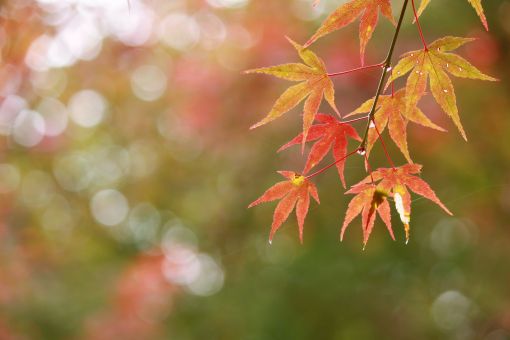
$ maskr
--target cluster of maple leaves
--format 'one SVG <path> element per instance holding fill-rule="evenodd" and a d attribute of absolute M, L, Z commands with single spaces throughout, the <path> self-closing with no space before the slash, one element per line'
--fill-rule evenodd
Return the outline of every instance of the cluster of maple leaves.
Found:
<path fill-rule="evenodd" d="M 279 171 L 285 180 L 274 185 L 250 205 L 250 207 L 266 202 L 280 200 L 275 209 L 269 239 L 271 243 L 275 233 L 295 209 L 299 228 L 299 236 L 302 243 L 304 223 L 310 204 L 310 195 L 319 204 L 318 189 L 310 179 L 335 165 L 341 181 L 345 188 L 344 168 L 347 157 L 357 153 L 364 156 L 368 174 L 366 178 L 351 187 L 346 193 L 355 195 L 348 206 L 341 232 L 341 240 L 347 227 L 357 216 L 361 215 L 364 247 L 367 242 L 374 226 L 376 215 L 379 215 L 394 240 L 391 222 L 390 200 L 393 204 L 403 224 L 408 242 L 411 210 L 411 191 L 432 201 L 451 214 L 427 183 L 417 176 L 421 171 L 421 166 L 413 163 L 408 147 L 406 130 L 409 122 L 440 131 L 445 130 L 432 122 L 418 107 L 419 100 L 425 96 L 428 88 L 434 99 L 457 127 L 463 138 L 468 140 L 459 117 L 454 88 L 450 76 L 495 81 L 496 79 L 484 74 L 463 58 L 451 52 L 474 39 L 447 36 L 426 44 L 419 22 L 419 17 L 429 4 L 431 0 L 422 0 L 417 11 L 414 0 L 410 1 L 413 8 L 415 22 L 418 26 L 423 45 L 422 49 L 403 54 L 395 67 L 390 64 L 393 45 L 386 63 L 363 67 L 366 47 L 377 25 L 380 11 L 392 24 L 396 25 L 390 0 L 351 0 L 336 9 L 303 46 L 289 39 L 304 63 L 292 63 L 250 70 L 245 73 L 263 73 L 299 83 L 290 87 L 279 97 L 266 117 L 251 127 L 252 129 L 266 124 L 280 117 L 304 101 L 302 133 L 280 148 L 279 152 L 299 143 L 304 153 L 305 143 L 313 143 L 302 173 Z M 335 103 L 335 90 L 331 77 L 344 73 L 328 74 L 324 61 L 308 48 L 320 38 L 354 22 L 361 16 L 359 29 L 361 66 L 358 70 L 374 67 L 383 67 L 382 73 L 391 72 L 383 90 L 391 86 L 391 94 L 383 95 L 381 91 L 345 117 L 363 114 L 362 118 L 343 122 Z M 372 171 L 368 163 L 370 152 L 378 139 L 384 145 L 381 135 L 387 127 L 391 138 L 409 163 L 399 167 L 394 166 L 390 158 L 391 168 L 382 168 Z M 476 11 L 486 30 L 488 26 L 480 0 L 468 0 Z M 335 162 L 315 173 L 309 174 L 327 155 L 331 149 Z M 350 122 L 359 120 L 367 120 L 367 132 L 362 139 Z M 338 116 L 318 113 L 323 97 Z M 394 80 L 407 75 L 406 87 L 395 89 Z M 362 144 L 356 149 L 348 153 L 348 137 Z M 395 35 L 395 42 L 407 4 L 405 0 Z"/>

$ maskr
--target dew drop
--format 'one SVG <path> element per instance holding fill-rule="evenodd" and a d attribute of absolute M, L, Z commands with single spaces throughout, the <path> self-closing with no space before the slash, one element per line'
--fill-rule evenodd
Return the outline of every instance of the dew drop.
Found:
<path fill-rule="evenodd" d="M 446 93 L 448 93 L 448 90 L 446 89 L 442 90 Z"/>
<path fill-rule="evenodd" d="M 364 148 L 360 148 L 357 152 L 357 154 L 362 155 L 360 156 L 365 156 L 366 154 L 366 149 Z"/>
<path fill-rule="evenodd" d="M 270 246 L 271 244 L 272 246 L 272 240 L 271 239 L 268 241 Z"/>
<path fill-rule="evenodd" d="M 464 70 L 460 67 L 459 66 L 459 71 L 462 72 Z"/>
<path fill-rule="evenodd" d="M 414 55 L 414 53 L 411 53 L 410 56 L 413 57 Z"/>
<path fill-rule="evenodd" d="M 375 125 L 373 121 L 370 121 L 369 128 L 373 129 L 373 127 L 374 129 L 376 125 Z"/>
<path fill-rule="evenodd" d="M 448 68 L 449 67 L 449 63 L 446 63 L 446 67 Z"/>
<path fill-rule="evenodd" d="M 393 69 L 393 67 L 389 66 L 391 67 L 387 67 L 386 70 L 386 72 L 391 72 Z"/>
<path fill-rule="evenodd" d="M 397 71 L 397 74 L 400 75 L 402 73 L 399 71 Z"/>
<path fill-rule="evenodd" d="M 423 75 L 423 72 L 419 72 L 420 75 Z"/>

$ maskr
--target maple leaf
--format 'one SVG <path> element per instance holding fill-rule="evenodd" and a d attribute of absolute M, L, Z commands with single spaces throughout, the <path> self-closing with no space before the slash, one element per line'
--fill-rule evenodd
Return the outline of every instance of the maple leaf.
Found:
<path fill-rule="evenodd" d="M 270 122 L 278 118 L 295 107 L 302 101 L 307 98 L 304 104 L 303 121 L 303 138 L 302 147 L 304 150 L 304 145 L 310 128 L 315 118 L 323 98 L 323 96 L 337 114 L 340 115 L 334 100 L 334 87 L 332 82 L 327 73 L 325 64 L 315 53 L 288 39 L 298 52 L 305 64 L 294 63 L 255 69 L 245 71 L 246 74 L 257 73 L 267 74 L 292 81 L 301 81 L 300 83 L 289 88 L 278 98 L 268 115 L 250 128 L 253 129 Z"/>
<path fill-rule="evenodd" d="M 389 134 L 391 138 L 398 147 L 409 163 L 412 163 L 408 148 L 407 139 L 407 126 L 410 121 L 420 125 L 444 132 L 445 130 L 435 124 L 415 105 L 406 110 L 406 103 L 405 90 L 402 89 L 395 92 L 394 95 L 383 95 L 379 97 L 375 117 L 375 127 L 377 127 L 377 131 L 373 127 L 369 131 L 366 148 L 367 155 L 369 155 L 371 150 L 378 139 L 378 133 L 382 134 L 388 125 Z M 358 114 L 365 114 L 371 111 L 374 101 L 374 97 L 364 103 L 357 109 L 350 114 L 345 117 Z"/>
<path fill-rule="evenodd" d="M 286 220 L 295 207 L 299 230 L 299 237 L 302 244 L 303 240 L 303 234 L 304 222 L 307 215 L 310 203 L 310 195 L 320 204 L 317 187 L 303 176 L 290 171 L 280 171 L 278 172 L 288 180 L 280 182 L 270 188 L 260 197 L 249 205 L 250 208 L 259 204 L 276 200 L 281 199 L 274 212 L 272 225 L 269 238 L 269 242 L 271 243 L 275 233 Z"/>
<path fill-rule="evenodd" d="M 448 215 L 453 215 L 439 199 L 427 183 L 419 177 L 414 175 L 421 172 L 422 166 L 417 164 L 409 164 L 396 168 L 380 168 L 375 171 L 369 176 L 351 188 L 346 194 L 357 194 L 350 203 L 346 215 L 341 232 L 342 239 L 346 229 L 355 217 L 361 213 L 364 233 L 364 245 L 368 241 L 375 219 L 375 211 L 383 210 L 380 214 L 392 235 L 391 223 L 386 212 L 386 207 L 381 208 L 386 197 L 393 197 L 396 209 L 404 226 L 406 234 L 406 243 L 409 239 L 409 227 L 411 212 L 411 198 L 409 190 L 432 201 L 441 207 Z"/>
<path fill-rule="evenodd" d="M 395 26 L 396 23 L 392 14 L 391 0 L 353 0 L 340 6 L 323 22 L 321 26 L 305 45 L 307 47 L 320 38 L 332 32 L 340 29 L 348 25 L 361 16 L 359 32 L 360 42 L 360 53 L 361 63 L 363 66 L 366 46 L 371 38 L 377 24 L 379 16 L 379 9 Z"/>
<path fill-rule="evenodd" d="M 399 62 L 394 68 L 386 87 L 393 81 L 411 72 L 407 80 L 406 89 L 406 111 L 415 106 L 419 100 L 425 93 L 430 78 L 430 89 L 434 98 L 444 111 L 453 121 L 459 130 L 465 140 L 467 140 L 466 134 L 461 123 L 456 102 L 456 97 L 453 85 L 447 73 L 457 77 L 492 81 L 496 81 L 497 79 L 484 74 L 466 60 L 459 56 L 450 52 L 475 39 L 448 36 L 439 39 L 430 44 L 427 49 L 420 50 L 409 52 L 403 55 Z"/>
<path fill-rule="evenodd" d="M 303 174 L 307 173 L 321 161 L 332 148 L 333 152 L 333 156 L 336 162 L 336 166 L 343 186 L 345 187 L 344 168 L 348 142 L 347 137 L 360 141 L 361 139 L 357 132 L 351 125 L 343 123 L 331 115 L 323 114 L 317 114 L 316 119 L 320 124 L 313 125 L 310 129 L 306 142 L 316 141 L 310 152 L 304 169 Z M 281 147 L 278 151 L 279 152 L 299 143 L 303 140 L 303 134 L 300 134 L 289 142 Z"/>
<path fill-rule="evenodd" d="M 468 0 L 468 1 L 472 6 L 475 10 L 481 21 L 487 31 L 489 30 L 488 25 L 488 24 L 482 5 L 482 0 Z M 431 0 L 422 0 L 420 4 L 420 6 L 418 10 L 418 16 L 420 16 L 427 7 L 429 4 Z"/>
<path fill-rule="evenodd" d="M 341 240 L 343 240 L 344 234 L 348 226 L 360 213 L 362 217 L 363 243 L 365 248 L 374 226 L 377 212 L 386 225 L 392 239 L 395 240 L 391 224 L 391 216 L 390 207 L 387 199 L 388 193 L 383 191 L 374 184 L 360 184 L 352 187 L 346 194 L 357 194 L 349 203 L 343 225 L 341 231 Z"/>

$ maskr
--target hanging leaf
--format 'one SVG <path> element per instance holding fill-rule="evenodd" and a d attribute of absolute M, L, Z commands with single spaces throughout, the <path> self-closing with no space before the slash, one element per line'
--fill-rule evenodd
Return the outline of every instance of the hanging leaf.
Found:
<path fill-rule="evenodd" d="M 492 81 L 496 81 L 497 79 L 484 74 L 466 60 L 459 56 L 449 52 L 456 49 L 465 44 L 472 41 L 473 39 L 448 36 L 437 40 L 430 44 L 427 49 L 413 51 L 405 54 L 394 68 L 389 80 L 387 86 L 393 81 L 409 73 L 406 86 L 406 111 L 416 106 L 420 98 L 424 95 L 427 88 L 427 83 L 430 83 L 430 90 L 436 101 L 447 115 L 451 118 L 459 130 L 465 140 L 467 140 L 466 134 L 461 123 L 456 102 L 456 97 L 453 85 L 448 74 L 462 78 L 478 79 Z"/>
<path fill-rule="evenodd" d="M 341 231 L 341 240 L 343 240 L 344 234 L 348 226 L 354 218 L 361 214 L 362 218 L 363 243 L 365 248 L 374 226 L 377 212 L 385 223 L 392 239 L 395 239 L 391 224 L 391 218 L 390 207 L 387 199 L 389 194 L 374 184 L 360 184 L 352 187 L 346 194 L 356 194 L 349 204 Z"/>
<path fill-rule="evenodd" d="M 432 201 L 441 207 L 448 215 L 453 215 L 444 205 L 425 181 L 414 175 L 420 173 L 422 166 L 417 164 L 408 164 L 397 168 L 379 168 L 370 175 L 350 189 L 346 194 L 356 194 L 349 205 L 341 231 L 341 236 L 342 240 L 346 229 L 355 217 L 362 213 L 362 224 L 364 235 L 364 244 L 366 245 L 375 221 L 375 212 L 378 211 L 393 238 L 391 223 L 388 216 L 390 211 L 386 207 L 386 199 L 391 196 L 394 200 L 396 209 L 404 226 L 406 234 L 406 243 L 409 239 L 409 227 L 411 212 L 411 197 L 408 189 L 415 193 Z"/>
<path fill-rule="evenodd" d="M 280 200 L 274 212 L 272 225 L 269 240 L 270 244 L 271 243 L 275 233 L 287 219 L 291 212 L 296 208 L 296 214 L 298 222 L 299 232 L 299 237 L 302 244 L 303 236 L 304 222 L 307 215 L 310 203 L 310 195 L 315 199 L 317 203 L 320 203 L 318 194 L 317 187 L 303 176 L 290 171 L 280 171 L 278 172 L 288 180 L 280 182 L 270 188 L 260 197 L 249 205 L 249 208 L 265 202 Z"/>
<path fill-rule="evenodd" d="M 280 96 L 267 116 L 262 120 L 251 127 L 253 129 L 268 123 L 278 118 L 298 105 L 299 103 L 307 98 L 304 105 L 303 122 L 303 137 L 302 144 L 303 148 L 310 128 L 318 111 L 323 98 L 324 97 L 337 114 L 340 115 L 335 105 L 333 84 L 328 76 L 324 62 L 311 51 L 305 48 L 289 39 L 298 52 L 305 64 L 287 64 L 244 71 L 248 74 L 255 73 L 260 73 L 272 75 L 280 78 L 292 81 L 301 81 L 300 83 L 289 88 Z"/>
<path fill-rule="evenodd" d="M 340 29 L 350 24 L 361 16 L 360 28 L 359 28 L 361 64 L 364 65 L 364 57 L 367 43 L 369 42 L 378 23 L 379 11 L 395 25 L 396 23 L 392 14 L 391 0 L 352 0 L 340 6 L 323 22 L 321 26 L 305 45 L 306 48 L 318 39 L 332 32 Z"/>
<path fill-rule="evenodd" d="M 312 126 L 305 142 L 309 142 L 316 141 L 311 149 L 304 169 L 302 174 L 307 174 L 310 170 L 323 160 L 331 148 L 333 151 L 333 156 L 336 162 L 336 166 L 343 186 L 345 187 L 344 171 L 345 163 L 345 158 L 347 154 L 348 136 L 355 140 L 362 141 L 356 130 L 351 125 L 343 123 L 331 115 L 323 114 L 318 114 L 315 119 L 320 123 Z M 300 144 L 303 139 L 303 135 L 301 134 L 280 148 L 278 151 L 282 151 L 296 144 Z"/>
<path fill-rule="evenodd" d="M 446 131 L 432 122 L 416 105 L 406 110 L 406 91 L 402 89 L 395 92 L 394 95 L 383 95 L 379 97 L 377 110 L 375 116 L 375 128 L 371 128 L 369 131 L 366 148 L 368 156 L 378 138 L 377 130 L 381 135 L 388 125 L 388 128 L 390 137 L 398 147 L 409 163 L 412 163 L 408 148 L 407 139 L 407 126 L 410 121 L 414 123 L 440 131 Z M 357 109 L 346 117 L 353 115 L 369 113 L 372 108 L 374 101 L 374 97 L 364 103 Z"/>

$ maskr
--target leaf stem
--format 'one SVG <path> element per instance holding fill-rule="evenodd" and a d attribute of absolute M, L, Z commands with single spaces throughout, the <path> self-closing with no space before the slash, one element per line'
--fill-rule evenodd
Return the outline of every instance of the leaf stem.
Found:
<path fill-rule="evenodd" d="M 426 42 L 425 41 L 423 33 L 419 19 L 417 13 L 414 0 L 411 0 L 412 6 L 416 24 L 417 24 L 418 29 L 424 48 L 425 51 L 428 51 L 428 47 Z"/>
<path fill-rule="evenodd" d="M 395 165 L 389 154 L 388 150 L 384 141 L 374 120 L 373 123 L 374 128 L 378 136 L 378 138 L 382 145 L 384 152 L 389 163 L 393 169 L 395 169 Z"/>
<path fill-rule="evenodd" d="M 391 98 L 394 98 L 395 92 L 395 88 L 394 83 L 396 82 L 392 81 L 391 84 Z M 392 72 L 391 70 L 392 74 L 391 78 L 393 79 L 393 69 Z"/>
<path fill-rule="evenodd" d="M 344 157 L 338 160 L 319 170 L 309 175 L 305 176 L 306 179 L 310 179 L 321 174 L 342 161 L 355 154 L 362 149 L 358 148 L 357 149 L 344 156 Z"/>
<path fill-rule="evenodd" d="M 410 0 L 404 0 L 403 6 L 400 15 L 396 29 L 389 49 L 388 54 L 383 65 L 383 69 L 377 91 L 375 96 L 373 105 L 369 114 L 369 119 L 365 131 L 364 136 L 360 145 L 359 149 L 366 149 L 367 140 L 371 122 L 374 118 L 376 111 L 378 100 L 382 92 L 388 71 L 391 70 L 391 61 L 403 21 L 408 4 Z"/>
<path fill-rule="evenodd" d="M 370 165 L 367 153 L 365 151 L 364 157 L 367 169 L 369 173 L 371 180 L 372 185 L 375 185 L 375 183 L 373 175 L 372 167 Z"/>
<path fill-rule="evenodd" d="M 340 121 L 341 124 L 348 124 L 360 121 L 365 120 L 369 118 L 368 116 L 363 116 L 363 117 L 350 120 L 344 121 Z"/>
<path fill-rule="evenodd" d="M 333 73 L 326 74 L 330 77 L 338 76 L 356 72 L 359 71 L 380 67 L 381 67 L 386 63 L 382 62 L 384 63 L 380 63 L 367 66 L 360 67 L 349 70 Z"/>

